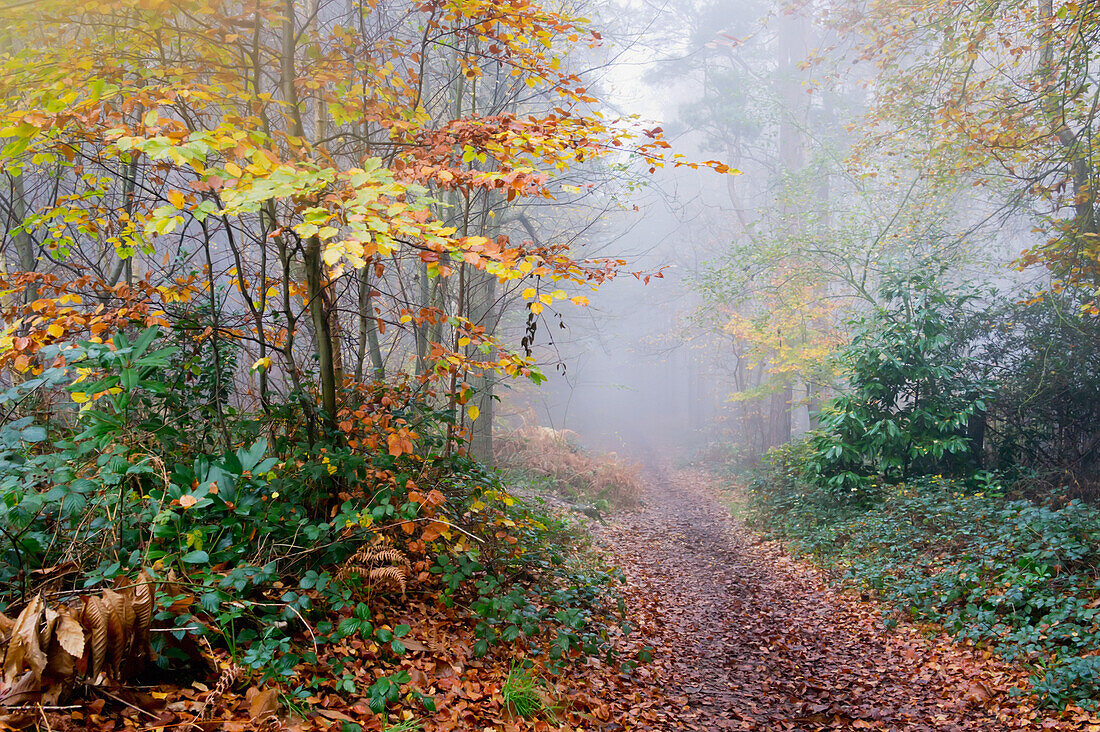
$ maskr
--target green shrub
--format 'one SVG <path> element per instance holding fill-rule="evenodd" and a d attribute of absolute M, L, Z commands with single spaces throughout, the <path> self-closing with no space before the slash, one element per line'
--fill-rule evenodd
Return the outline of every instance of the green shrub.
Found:
<path fill-rule="evenodd" d="M 990 388 L 986 380 L 975 375 L 964 352 L 966 341 L 959 329 L 974 295 L 944 291 L 933 274 L 889 278 L 880 293 L 884 304 L 856 323 L 851 341 L 840 357 L 848 377 L 848 389 L 827 403 L 819 416 L 820 430 L 809 438 L 810 453 L 804 464 L 808 478 L 829 489 L 834 500 L 857 503 L 873 500 L 880 486 L 930 474 L 957 474 L 976 467 L 979 459 L 968 431 L 970 422 L 985 410 Z"/>

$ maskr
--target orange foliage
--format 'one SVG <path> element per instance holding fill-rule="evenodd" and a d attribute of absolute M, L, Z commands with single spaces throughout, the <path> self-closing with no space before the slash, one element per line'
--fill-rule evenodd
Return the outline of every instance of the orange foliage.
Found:
<path fill-rule="evenodd" d="M 576 434 L 571 431 L 535 426 L 495 436 L 495 459 L 503 467 L 519 470 L 532 475 L 551 479 L 556 488 L 568 494 L 582 497 L 588 500 L 605 500 L 616 506 L 627 507 L 639 504 L 641 489 L 640 466 L 623 460 L 613 453 L 591 455 L 581 450 L 576 443 Z"/>

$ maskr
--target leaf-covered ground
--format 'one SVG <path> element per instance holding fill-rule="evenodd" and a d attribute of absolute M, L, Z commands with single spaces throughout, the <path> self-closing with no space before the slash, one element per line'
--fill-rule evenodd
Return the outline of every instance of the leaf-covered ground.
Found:
<path fill-rule="evenodd" d="M 209 683 L 162 679 L 160 684 L 81 688 L 70 706 L 29 706 L 0 719 L 0 729 L 101 730 L 312 730 L 316 731 L 381 730 L 545 732 L 775 730 L 1100 730 L 1100 719 L 1073 708 L 1064 713 L 1037 709 L 1029 697 L 1012 693 L 1024 688 L 1028 672 L 999 661 L 986 651 L 953 643 L 943 635 L 902 623 L 888 631 L 877 604 L 829 588 L 820 572 L 753 535 L 727 510 L 717 479 L 699 471 L 656 471 L 648 482 L 644 507 L 622 515 L 598 531 L 597 543 L 627 574 L 626 604 L 635 633 L 616 642 L 622 658 L 653 658 L 626 675 L 615 665 L 589 658 L 559 676 L 536 660 L 538 712 L 526 719 L 509 706 L 504 689 L 519 660 L 534 650 L 521 644 L 496 646 L 488 656 L 476 658 L 472 620 L 458 608 L 444 608 L 429 598 L 398 601 L 378 613 L 411 628 L 403 638 L 407 653 L 389 671 L 407 673 L 409 685 L 434 698 L 436 711 L 429 712 L 410 696 L 396 700 L 384 722 L 368 708 L 367 690 L 381 674 L 377 644 L 353 638 L 325 652 L 346 661 L 341 678 L 319 679 L 317 695 L 293 704 L 275 687 L 244 675 L 227 674 L 228 661 L 219 653 L 221 670 L 197 674 Z"/>
<path fill-rule="evenodd" d="M 819 572 L 750 534 L 721 502 L 716 479 L 700 471 L 659 472 L 649 486 L 645 507 L 607 528 L 600 539 L 630 579 L 630 598 L 644 627 L 654 628 L 655 672 L 660 675 L 669 701 L 662 709 L 658 730 L 809 730 L 842 729 L 920 730 L 1100 729 L 1100 719 L 1072 708 L 1064 714 L 1036 709 L 1029 699 L 1012 693 L 1024 687 L 1027 673 L 991 657 L 987 651 L 957 644 L 941 635 L 903 623 L 887 631 L 877 604 L 829 588 Z"/>

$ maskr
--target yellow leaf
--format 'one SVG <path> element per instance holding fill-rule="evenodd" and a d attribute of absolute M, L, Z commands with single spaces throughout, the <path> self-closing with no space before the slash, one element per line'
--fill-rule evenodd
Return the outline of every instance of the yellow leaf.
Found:
<path fill-rule="evenodd" d="M 172 190 L 167 195 L 168 200 L 171 205 L 178 209 L 183 209 L 185 205 L 185 199 L 183 194 L 177 190 Z"/>
<path fill-rule="evenodd" d="M 265 371 L 271 368 L 273 362 L 270 357 L 263 357 L 255 361 L 252 366 L 252 371 Z"/>
<path fill-rule="evenodd" d="M 537 293 L 536 288 L 530 287 L 525 289 L 522 293 L 522 298 L 529 300 L 534 299 Z"/>
<path fill-rule="evenodd" d="M 343 247 L 339 244 L 335 244 L 328 247 L 324 250 L 322 257 L 326 265 L 331 267 L 339 261 L 343 253 Z"/>
<path fill-rule="evenodd" d="M 89 395 L 84 392 L 72 392 L 72 398 L 75 403 L 81 404 L 89 401 Z"/>
<path fill-rule="evenodd" d="M 61 338 L 65 334 L 65 330 L 60 324 L 54 323 L 47 328 L 49 335 L 55 338 Z"/>
<path fill-rule="evenodd" d="M 463 337 L 459 339 L 458 344 L 459 347 L 464 347 L 470 344 L 471 340 L 469 337 Z"/>
<path fill-rule="evenodd" d="M 241 176 L 243 172 L 241 168 L 236 164 L 232 162 L 226 162 L 225 169 L 226 173 L 232 177 L 236 178 Z"/>
<path fill-rule="evenodd" d="M 475 405 L 469 407 L 468 412 L 471 421 L 475 421 L 478 417 L 480 413 L 479 408 Z"/>
<path fill-rule="evenodd" d="M 583 296 L 575 296 L 570 299 L 574 304 L 582 306 L 588 306 L 589 302 L 588 298 Z"/>

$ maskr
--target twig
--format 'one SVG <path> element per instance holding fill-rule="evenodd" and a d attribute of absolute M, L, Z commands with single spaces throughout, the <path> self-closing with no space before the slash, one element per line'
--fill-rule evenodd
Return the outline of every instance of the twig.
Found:
<path fill-rule="evenodd" d="M 86 684 L 86 687 L 115 701 L 148 716 L 153 719 L 158 719 L 157 715 L 131 703 L 99 687 L 90 684 Z"/>
<path fill-rule="evenodd" d="M 46 714 L 44 710 L 41 705 L 36 705 L 39 712 L 40 713 L 47 732 L 52 732 L 52 727 L 49 722 Z"/>
<path fill-rule="evenodd" d="M 316 636 L 310 625 L 297 609 L 292 604 L 288 603 L 284 606 L 291 610 L 301 621 L 311 636 L 315 654 L 319 654 L 318 643 Z"/>

